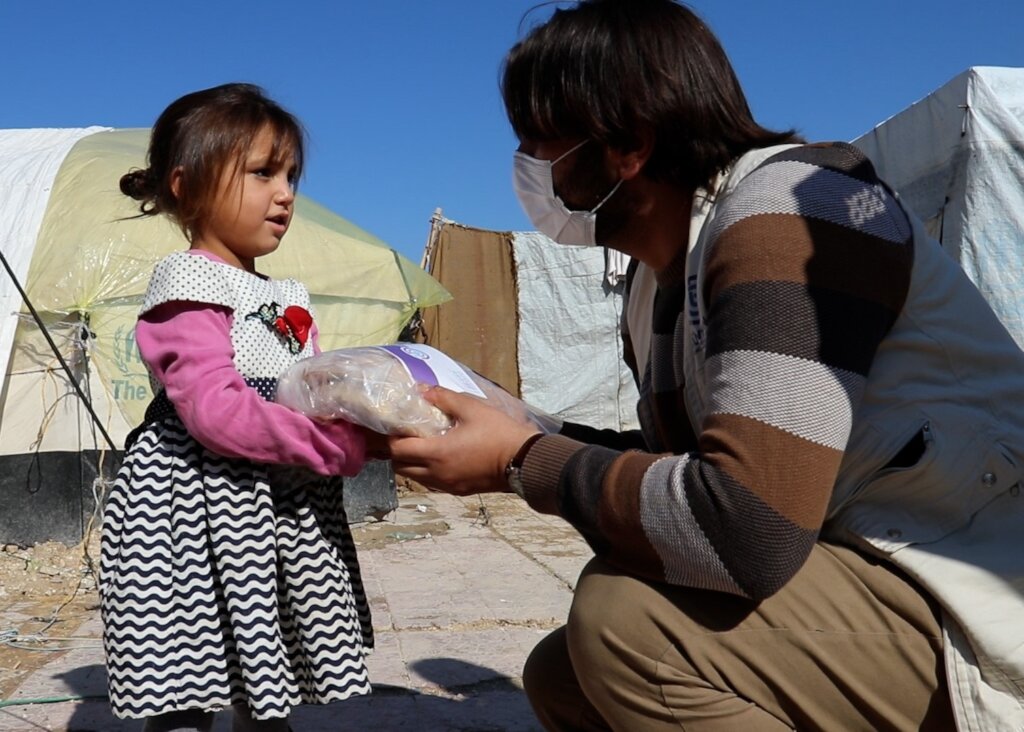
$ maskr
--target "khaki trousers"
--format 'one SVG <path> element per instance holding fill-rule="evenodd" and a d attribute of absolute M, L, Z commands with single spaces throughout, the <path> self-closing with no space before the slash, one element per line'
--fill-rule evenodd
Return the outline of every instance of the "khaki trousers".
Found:
<path fill-rule="evenodd" d="M 681 730 L 696 732 L 866 731 L 955 731 L 943 666 L 938 606 L 899 570 L 847 548 L 818 543 L 804 567 L 779 593 L 758 604 L 727 594 L 647 582 L 624 574 L 598 559 L 590 561 L 580 578 L 567 624 L 546 637 L 531 653 L 524 671 L 524 684 L 534 711 L 547 730 L 619 730 L 626 732 Z"/>

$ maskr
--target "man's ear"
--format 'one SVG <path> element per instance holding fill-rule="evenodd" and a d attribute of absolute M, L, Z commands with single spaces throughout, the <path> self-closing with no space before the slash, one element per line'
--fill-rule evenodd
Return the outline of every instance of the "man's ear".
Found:
<path fill-rule="evenodd" d="M 653 152 L 655 137 L 653 129 L 645 125 L 637 131 L 633 146 L 628 149 L 618 150 L 612 150 L 614 164 L 617 170 L 618 176 L 623 180 L 629 180 L 639 175 Z"/>
<path fill-rule="evenodd" d="M 170 179 L 170 186 L 171 192 L 175 199 L 180 198 L 180 191 L 182 183 L 183 171 L 182 167 L 178 166 L 172 171 Z"/>

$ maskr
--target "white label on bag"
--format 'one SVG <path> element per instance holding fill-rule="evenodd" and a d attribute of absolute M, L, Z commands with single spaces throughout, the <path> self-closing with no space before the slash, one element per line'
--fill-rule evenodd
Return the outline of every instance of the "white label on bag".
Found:
<path fill-rule="evenodd" d="M 442 352 L 429 346 L 418 344 L 402 343 L 400 344 L 375 347 L 388 353 L 399 361 L 405 368 L 415 383 L 441 386 L 453 391 L 473 394 L 482 398 L 487 397 L 462 366 Z"/>

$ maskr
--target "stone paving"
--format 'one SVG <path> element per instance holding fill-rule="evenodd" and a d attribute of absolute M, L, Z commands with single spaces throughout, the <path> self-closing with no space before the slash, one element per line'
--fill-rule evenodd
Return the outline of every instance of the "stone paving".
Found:
<path fill-rule="evenodd" d="M 540 730 L 521 688 L 521 664 L 535 643 L 565 620 L 575 580 L 592 552 L 569 526 L 557 518 L 536 514 L 514 495 L 459 498 L 438 494 L 407 493 L 401 497 L 399 508 L 380 523 L 358 525 L 356 532 L 363 574 L 374 615 L 378 646 L 368 661 L 375 692 L 371 697 L 297 710 L 291 719 L 295 732 L 378 730 L 523 732 Z M 105 700 L 105 673 L 99 644 L 100 626 L 98 613 L 77 629 L 74 636 L 98 639 L 94 646 L 54 654 L 48 663 L 28 677 L 6 701 L 84 697 L 71 701 L 9 705 L 0 702 L 0 732 L 42 731 L 123 732 L 141 730 L 140 722 L 122 722 L 111 716 Z M 0 613 L 0 628 L 17 627 L 16 612 Z M 230 714 L 220 713 L 214 731 L 229 732 Z"/>

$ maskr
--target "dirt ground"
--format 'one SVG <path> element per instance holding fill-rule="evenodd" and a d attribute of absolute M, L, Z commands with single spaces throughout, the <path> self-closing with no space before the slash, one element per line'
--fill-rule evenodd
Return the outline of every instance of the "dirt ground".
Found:
<path fill-rule="evenodd" d="M 87 542 L 72 547 L 55 541 L 24 548 L 14 544 L 0 546 L 0 700 L 6 699 L 30 673 L 50 660 L 53 654 L 77 645 L 99 643 L 99 638 L 74 638 L 83 622 L 95 616 L 99 601 L 92 567 L 98 567 L 99 555 L 98 531 L 93 530 Z M 354 524 L 353 535 L 359 549 L 374 549 L 388 544 L 444 534 L 449 526 L 440 515 L 416 499 L 425 490 L 415 484 L 401 483 L 398 488 L 399 510 L 379 521 Z M 480 520 L 487 520 L 486 509 L 481 509 Z"/>
<path fill-rule="evenodd" d="M 9 544 L 0 548 L 0 699 L 6 699 L 28 674 L 48 661 L 54 653 L 76 644 L 94 643 L 98 640 L 68 640 L 98 606 L 95 584 L 86 554 L 93 558 L 98 557 L 98 541 L 94 538 L 89 544 L 70 547 L 58 542 L 50 542 L 32 547 L 21 547 Z"/>

